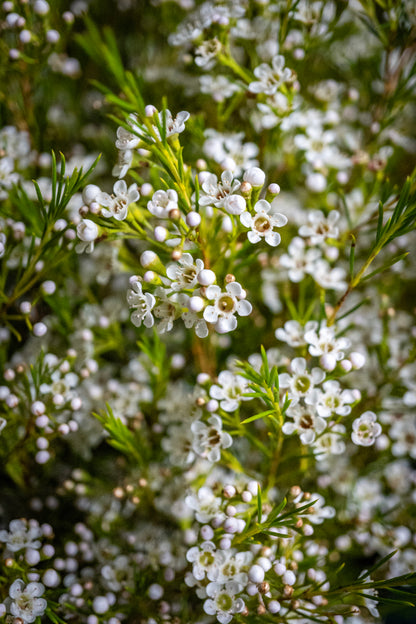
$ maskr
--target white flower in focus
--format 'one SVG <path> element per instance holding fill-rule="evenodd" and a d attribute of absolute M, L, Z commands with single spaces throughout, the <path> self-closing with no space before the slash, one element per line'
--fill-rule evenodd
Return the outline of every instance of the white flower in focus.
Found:
<path fill-rule="evenodd" d="M 207 576 L 212 580 L 217 576 L 217 556 L 216 547 L 214 543 L 210 541 L 206 541 L 196 546 L 194 546 L 189 549 L 186 554 L 186 559 L 193 564 L 192 574 L 196 580 L 201 581 Z"/>
<path fill-rule="evenodd" d="M 222 420 L 218 415 L 214 414 L 208 420 L 209 426 L 199 420 L 192 423 L 191 430 L 194 436 L 192 447 L 196 453 L 206 458 L 211 462 L 219 461 L 221 454 L 221 448 L 229 448 L 232 444 L 232 436 L 222 430 Z"/>
<path fill-rule="evenodd" d="M 221 180 L 219 183 L 216 174 L 209 174 L 205 177 L 200 190 L 199 205 L 204 206 L 213 205 L 219 208 L 224 207 L 224 201 L 238 190 L 241 184 L 239 180 L 233 178 L 233 173 L 226 169 L 221 175 Z"/>
<path fill-rule="evenodd" d="M 168 266 L 166 270 L 166 274 L 172 281 L 171 288 L 176 291 L 181 290 L 191 289 L 195 287 L 197 283 L 198 274 L 204 269 L 204 262 L 200 259 L 196 259 L 194 263 L 192 255 L 188 253 L 184 253 L 178 262 L 173 263 Z"/>
<path fill-rule="evenodd" d="M 241 316 L 247 316 L 252 312 L 252 307 L 250 303 L 244 299 L 245 293 L 238 282 L 227 283 L 225 292 L 221 290 L 219 286 L 215 285 L 210 285 L 206 290 L 206 297 L 210 300 L 214 300 L 214 305 L 210 305 L 205 308 L 203 315 L 205 320 L 210 323 L 215 323 L 216 330 L 220 333 L 226 333 L 233 330 L 237 327 L 237 321 L 234 315 L 236 313 Z"/>
<path fill-rule="evenodd" d="M 30 582 L 25 588 L 25 583 L 20 578 L 14 581 L 9 590 L 9 595 L 13 600 L 10 606 L 10 611 L 13 616 L 17 618 L 21 618 L 24 622 L 29 624 L 35 621 L 36 618 L 43 615 L 47 606 L 47 601 L 40 597 L 44 592 L 44 586 L 38 582 Z"/>
<path fill-rule="evenodd" d="M 270 203 L 262 199 L 257 202 L 254 207 L 255 215 L 253 216 L 247 211 L 240 215 L 240 220 L 243 225 L 251 230 L 247 235 L 249 241 L 253 244 L 259 242 L 263 237 L 269 245 L 274 247 L 280 244 L 281 238 L 279 233 L 274 232 L 274 228 L 285 226 L 288 220 L 283 214 L 271 212 L 271 207 Z"/>
<path fill-rule="evenodd" d="M 178 196 L 175 190 L 171 189 L 166 190 L 168 191 L 159 190 L 154 193 L 152 197 L 152 200 L 147 203 L 147 208 L 151 214 L 159 218 L 169 218 L 170 211 L 178 208 Z"/>
<path fill-rule="evenodd" d="M 185 111 L 180 111 L 174 119 L 170 110 L 166 109 L 165 111 L 160 111 L 158 114 L 160 125 L 163 127 L 165 124 L 166 132 L 166 138 L 182 132 L 185 130 L 185 122 L 190 118 L 190 113 Z M 160 134 L 158 129 L 156 126 L 152 126 L 157 137 L 161 140 Z"/>
<path fill-rule="evenodd" d="M 77 226 L 77 234 L 79 238 L 82 242 L 77 244 L 75 248 L 77 253 L 84 253 L 82 252 L 90 253 L 94 250 L 94 242 L 97 238 L 99 232 L 98 227 L 92 220 L 88 219 L 83 219 Z"/>
<path fill-rule="evenodd" d="M 377 421 L 376 414 L 371 411 L 365 411 L 359 418 L 355 419 L 352 426 L 353 430 L 351 437 L 354 444 L 361 446 L 370 446 L 374 444 L 376 438 L 381 434 L 382 430 L 381 426 Z"/>
<path fill-rule="evenodd" d="M 28 524 L 27 521 L 20 519 L 15 519 L 10 522 L 9 527 L 9 532 L 6 530 L 0 530 L 0 542 L 6 543 L 8 549 L 13 552 L 28 548 L 33 549 L 38 549 L 41 545 L 39 538 L 43 535 L 39 525 L 32 524 Z"/>
<path fill-rule="evenodd" d="M 321 383 L 325 377 L 324 371 L 317 367 L 313 368 L 311 372 L 307 371 L 307 363 L 305 359 L 300 357 L 292 359 L 291 366 L 292 375 L 285 373 L 279 374 L 279 383 L 281 388 L 288 388 L 288 394 L 292 401 L 292 406 L 300 397 L 304 397 L 311 393 L 315 385 Z"/>
<path fill-rule="evenodd" d="M 113 187 L 114 194 L 110 195 L 104 192 L 98 193 L 97 200 L 99 204 L 106 207 L 102 209 L 101 213 L 105 218 L 113 217 L 117 220 L 120 221 L 124 220 L 127 216 L 129 205 L 135 202 L 139 199 L 140 195 L 136 183 L 132 184 L 127 190 L 127 183 L 123 180 L 118 180 Z"/>
<path fill-rule="evenodd" d="M 321 434 L 326 429 L 326 421 L 317 414 L 314 409 L 296 404 L 298 405 L 290 406 L 287 410 L 287 414 L 294 419 L 294 422 L 285 422 L 282 427 L 282 432 L 287 435 L 297 432 L 302 443 L 307 445 L 313 443 L 317 435 Z"/>
<path fill-rule="evenodd" d="M 333 414 L 341 416 L 345 416 L 351 413 L 351 407 L 349 404 L 354 403 L 354 398 L 352 392 L 348 390 L 342 390 L 339 382 L 335 380 L 330 380 L 323 383 L 323 391 L 320 391 L 315 395 L 313 403 L 320 417 L 328 418 Z M 309 404 L 308 398 L 305 402 Z"/>
<path fill-rule="evenodd" d="M 259 81 L 254 81 L 249 84 L 249 91 L 256 94 L 263 93 L 267 95 L 271 95 L 275 94 L 281 85 L 292 80 L 292 71 L 284 66 L 286 61 L 282 55 L 276 55 L 272 60 L 272 67 L 266 63 L 262 63 L 254 69 L 254 74 Z"/>
<path fill-rule="evenodd" d="M 226 370 L 220 373 L 218 377 L 218 384 L 213 384 L 209 390 L 210 396 L 220 402 L 220 406 L 224 411 L 231 412 L 237 410 L 241 400 L 249 400 L 249 397 L 242 396 L 248 391 L 247 380 L 240 375 L 236 375 Z"/>
<path fill-rule="evenodd" d="M 218 621 L 222 624 L 228 624 L 232 619 L 234 614 L 239 613 L 244 609 L 245 604 L 242 598 L 235 598 L 235 595 L 241 591 L 241 585 L 231 580 L 224 585 L 219 583 L 209 583 L 206 589 L 207 595 L 210 597 L 204 603 L 204 612 L 210 615 L 216 615 Z"/>
<path fill-rule="evenodd" d="M 155 297 L 149 293 L 143 293 L 141 283 L 136 276 L 130 279 L 130 285 L 132 286 L 132 290 L 128 290 L 127 295 L 127 301 L 130 308 L 135 308 L 135 309 L 131 316 L 131 321 L 136 327 L 140 327 L 142 323 L 148 328 L 152 327 L 154 323 L 154 319 L 151 313 L 156 301 Z"/>

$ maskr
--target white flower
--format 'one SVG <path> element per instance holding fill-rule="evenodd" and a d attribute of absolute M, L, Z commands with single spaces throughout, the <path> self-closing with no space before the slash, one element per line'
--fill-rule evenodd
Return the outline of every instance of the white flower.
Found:
<path fill-rule="evenodd" d="M 236 552 L 232 549 L 228 550 L 220 550 L 217 555 L 217 564 L 215 572 L 216 576 L 213 576 L 212 571 L 207 575 L 210 580 L 219 583 L 225 583 L 231 581 L 233 581 L 244 586 L 247 584 L 248 578 L 247 569 L 253 559 L 253 555 L 250 551 Z"/>
<path fill-rule="evenodd" d="M 304 327 L 297 321 L 293 320 L 290 320 L 285 323 L 283 328 L 279 328 L 274 332 L 277 339 L 287 343 L 289 345 L 295 347 L 307 345 L 305 338 L 306 332 L 316 329 L 317 325 L 318 325 L 316 321 L 308 321 Z"/>
<path fill-rule="evenodd" d="M 127 183 L 123 180 L 119 180 L 114 184 L 113 189 L 114 193 L 110 196 L 109 194 L 102 192 L 98 194 L 97 199 L 98 203 L 106 207 L 101 210 L 103 217 L 113 217 L 119 221 L 124 220 L 127 216 L 129 205 L 135 202 L 139 199 L 140 195 L 136 183 L 132 184 L 127 190 Z"/>
<path fill-rule="evenodd" d="M 308 511 L 308 520 L 314 524 L 321 524 L 325 519 L 332 518 L 336 515 L 335 509 L 331 506 L 325 506 L 325 501 L 324 497 L 317 493 L 312 493 L 310 500 L 315 501 L 312 507 Z"/>
<path fill-rule="evenodd" d="M 314 444 L 315 458 L 319 461 L 323 460 L 328 455 L 340 455 L 344 453 L 345 449 L 345 444 L 342 438 L 344 437 L 346 430 L 342 424 L 333 425 L 330 430 L 327 430 L 315 440 Z"/>
<path fill-rule="evenodd" d="M 185 123 L 189 118 L 191 113 L 184 111 L 179 112 L 175 118 L 173 118 L 171 111 L 167 109 L 158 113 L 159 120 L 161 127 L 165 126 L 166 130 L 166 137 L 174 136 L 172 135 L 183 132 L 185 128 Z M 161 139 L 159 131 L 157 127 L 153 126 L 154 131 L 159 140 Z"/>
<path fill-rule="evenodd" d="M 325 260 L 322 259 L 317 262 L 313 273 L 313 277 L 318 284 L 323 288 L 327 290 L 337 290 L 344 291 L 347 287 L 347 282 L 345 281 L 346 273 L 344 269 L 340 267 L 331 268 Z"/>
<path fill-rule="evenodd" d="M 212 581 L 217 575 L 217 556 L 216 547 L 214 543 L 210 541 L 205 541 L 198 546 L 194 546 L 187 551 L 186 558 L 189 562 L 193 564 L 192 574 L 196 580 L 201 581 L 207 576 Z"/>
<path fill-rule="evenodd" d="M 293 358 L 291 365 L 291 369 L 293 374 L 283 373 L 279 375 L 279 383 L 281 388 L 289 388 L 289 396 L 292 400 L 292 405 L 301 397 L 305 397 L 313 390 L 314 386 L 322 382 L 325 377 L 325 373 L 320 368 L 316 367 L 309 373 L 306 368 L 307 364 L 305 358 Z"/>
<path fill-rule="evenodd" d="M 203 486 L 198 491 L 197 495 L 193 494 L 186 496 L 185 501 L 186 505 L 196 511 L 195 515 L 198 522 L 203 523 L 209 522 L 214 518 L 223 518 L 224 514 L 221 510 L 221 498 L 215 496 L 211 489 L 207 486 Z"/>
<path fill-rule="evenodd" d="M 339 220 L 340 214 L 337 210 L 332 210 L 327 217 L 319 210 L 314 210 L 309 212 L 308 217 L 309 224 L 302 225 L 299 229 L 299 234 L 304 237 L 309 237 L 312 245 L 320 245 L 328 238 L 338 238 L 339 232 L 339 228 L 334 224 Z"/>
<path fill-rule="evenodd" d="M 206 155 L 221 165 L 223 169 L 227 169 L 233 172 L 235 176 L 239 176 L 242 172 L 252 166 L 258 166 L 258 161 L 254 158 L 258 155 L 259 149 L 256 144 L 251 142 L 243 143 L 244 133 L 234 133 L 228 134 L 218 132 L 212 129 L 207 129 L 205 132 L 206 140 L 203 146 L 203 150 Z"/>
<path fill-rule="evenodd" d="M 330 380 L 323 383 L 323 387 L 324 391 L 318 391 L 314 396 L 313 404 L 321 417 L 327 418 L 333 414 L 336 414 L 340 416 L 345 416 L 351 413 L 351 407 L 349 404 L 354 402 L 354 398 L 350 390 L 341 390 L 340 383 L 335 380 Z M 309 404 L 309 399 L 307 398 L 305 402 Z"/>
<path fill-rule="evenodd" d="M 231 412 L 236 410 L 239 406 L 241 400 L 249 400 L 249 397 L 245 397 L 242 395 L 248 391 L 247 382 L 245 378 L 240 375 L 236 375 L 226 370 L 221 372 L 218 377 L 218 385 L 214 383 L 211 387 L 209 392 L 211 397 L 219 401 L 220 401 L 220 406 L 224 411 Z"/>
<path fill-rule="evenodd" d="M 44 592 L 44 586 L 38 582 L 30 582 L 25 588 L 25 583 L 20 578 L 14 581 L 9 590 L 9 595 L 13 600 L 10 606 L 10 612 L 16 618 L 20 617 L 23 621 L 29 624 L 35 621 L 36 618 L 43 615 L 47 606 L 47 601 L 40 597 Z"/>
<path fill-rule="evenodd" d="M 240 222 L 246 227 L 251 228 L 247 235 L 248 238 L 251 243 L 258 243 L 263 237 L 269 245 L 276 247 L 281 240 L 280 234 L 273 232 L 274 228 L 286 225 L 287 219 L 283 214 L 275 212 L 270 213 L 271 209 L 270 203 L 262 199 L 257 202 L 254 207 L 255 215 L 254 217 L 247 211 L 240 215 Z"/>
<path fill-rule="evenodd" d="M 221 182 L 218 182 L 217 176 L 211 173 L 206 176 L 201 186 L 201 193 L 199 199 L 199 205 L 204 206 L 213 205 L 219 208 L 224 207 L 224 202 L 226 198 L 235 193 L 239 188 L 241 184 L 239 180 L 233 179 L 233 173 L 226 169 L 221 175 Z"/>
<path fill-rule="evenodd" d="M 198 282 L 197 278 L 200 271 L 204 269 L 204 262 L 200 259 L 196 259 L 194 263 L 192 255 L 188 253 L 184 253 L 178 262 L 173 263 L 168 266 L 166 272 L 167 276 L 172 280 L 171 288 L 176 291 L 194 288 Z"/>
<path fill-rule="evenodd" d="M 237 325 L 237 321 L 234 315 L 236 313 L 241 316 L 247 316 L 252 312 L 252 307 L 250 303 L 244 299 L 245 293 L 238 282 L 227 283 L 225 292 L 220 289 L 218 285 L 211 285 L 206 290 L 206 297 L 210 300 L 214 300 L 214 305 L 210 305 L 205 308 L 203 316 L 206 321 L 210 323 L 215 323 L 216 330 L 220 333 L 226 333 L 235 329 Z"/>
<path fill-rule="evenodd" d="M 292 72 L 289 68 L 285 68 L 285 58 L 281 55 L 276 55 L 272 60 L 272 67 L 266 63 L 262 63 L 254 69 L 254 74 L 259 81 L 254 81 L 249 84 L 249 91 L 256 94 L 263 93 L 267 95 L 273 95 L 283 83 L 291 81 L 292 77 Z"/>
<path fill-rule="evenodd" d="M 312 444 L 317 436 L 324 431 L 326 427 L 326 421 L 317 414 L 314 409 L 306 406 L 297 405 L 291 406 L 287 409 L 287 414 L 294 419 L 293 423 L 289 422 L 285 422 L 282 427 L 283 434 L 290 435 L 295 432 L 299 434 L 301 442 L 304 444 Z"/>
<path fill-rule="evenodd" d="M 305 332 L 304 338 L 309 345 L 308 350 L 311 355 L 322 359 L 325 357 L 326 370 L 333 370 L 337 362 L 345 358 L 345 350 L 351 346 L 351 340 L 345 337 L 336 338 L 334 327 L 322 326 L 318 331 L 316 326 Z"/>
<path fill-rule="evenodd" d="M 306 249 L 305 242 L 299 237 L 293 238 L 288 247 L 288 254 L 283 254 L 280 258 L 280 265 L 288 269 L 288 274 L 291 281 L 296 283 L 302 281 L 306 274 L 313 274 L 315 270 L 317 261 L 321 258 L 321 253 L 319 249 Z"/>
<path fill-rule="evenodd" d="M 206 458 L 211 462 L 219 461 L 221 454 L 221 448 L 229 448 L 232 444 L 232 436 L 226 432 L 222 431 L 222 420 L 218 415 L 214 414 L 208 420 L 209 426 L 199 420 L 192 423 L 191 430 L 194 435 L 192 446 L 196 453 Z"/>
<path fill-rule="evenodd" d="M 160 190 L 156 191 L 152 197 L 152 200 L 147 203 L 147 208 L 151 214 L 159 218 L 169 218 L 170 211 L 178 208 L 178 196 L 175 190 L 169 189 L 166 191 Z"/>
<path fill-rule="evenodd" d="M 205 67 L 207 70 L 213 67 L 213 61 L 218 54 L 221 50 L 222 46 L 221 42 L 216 38 L 211 39 L 203 41 L 201 45 L 196 49 L 195 64 L 201 67 Z"/>
<path fill-rule="evenodd" d="M 206 321 L 200 318 L 197 313 L 191 310 L 187 310 L 181 313 L 181 317 L 184 323 L 186 328 L 190 328 L 195 327 L 195 331 L 196 335 L 200 338 L 204 338 L 208 336 L 209 332 Z"/>
<path fill-rule="evenodd" d="M 83 219 L 77 226 L 77 234 L 82 242 L 76 245 L 75 249 L 77 253 L 81 253 L 85 251 L 87 253 L 91 253 L 94 248 L 94 242 L 98 236 L 98 227 L 92 220 L 88 219 Z"/>
<path fill-rule="evenodd" d="M 229 79 L 222 75 L 215 76 L 208 74 L 199 78 L 201 94 L 202 93 L 210 94 L 215 102 L 221 102 L 230 97 L 236 92 L 240 91 L 240 87 L 235 83 L 230 81 Z"/>
<path fill-rule="evenodd" d="M 158 325 L 158 329 L 159 333 L 164 333 L 171 330 L 173 326 L 173 322 L 180 316 L 187 299 L 186 295 L 182 296 L 181 294 L 171 294 L 171 290 L 159 287 L 154 291 L 158 299 L 158 304 L 154 310 L 154 315 L 161 320 Z"/>
<path fill-rule="evenodd" d="M 183 423 L 171 425 L 168 429 L 167 436 L 162 439 L 161 444 L 164 451 L 168 454 L 170 463 L 175 466 L 185 466 L 191 463 L 195 458 L 195 453 L 192 448 L 192 433 L 189 426 L 189 423 L 183 421 Z"/>
<path fill-rule="evenodd" d="M 375 438 L 381 434 L 382 430 L 381 426 L 377 421 L 376 415 L 371 411 L 366 411 L 358 418 L 353 421 L 353 431 L 351 435 L 352 441 L 356 444 L 362 446 L 369 446 L 375 443 Z"/>
<path fill-rule="evenodd" d="M 128 290 L 127 295 L 127 301 L 130 308 L 136 308 L 131 317 L 131 321 L 135 326 L 140 327 L 142 323 L 148 328 L 152 327 L 154 323 L 154 319 L 151 313 L 156 301 L 154 296 L 149 293 L 143 293 L 142 289 L 142 285 L 137 278 L 134 277 L 130 279 L 130 285 L 132 286 L 132 290 Z"/>
<path fill-rule="evenodd" d="M 42 535 L 42 532 L 39 526 L 33 522 L 29 525 L 26 520 L 18 519 L 10 521 L 8 533 L 5 529 L 0 531 L 0 542 L 6 543 L 8 549 L 13 552 L 28 548 L 33 549 L 38 549 L 41 545 L 39 539 Z"/>
<path fill-rule="evenodd" d="M 225 586 L 219 583 L 209 583 L 206 589 L 207 595 L 211 597 L 204 602 L 204 611 L 210 615 L 216 615 L 218 621 L 222 624 L 227 624 L 231 621 L 234 614 L 239 613 L 244 609 L 245 605 L 242 598 L 235 598 L 235 595 L 241 591 L 239 584 L 233 581 L 225 583 Z"/>

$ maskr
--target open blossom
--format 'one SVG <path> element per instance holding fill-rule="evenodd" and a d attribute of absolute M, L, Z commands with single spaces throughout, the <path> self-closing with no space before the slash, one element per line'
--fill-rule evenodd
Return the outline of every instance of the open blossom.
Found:
<path fill-rule="evenodd" d="M 265 200 L 259 200 L 254 207 L 255 215 L 253 216 L 247 211 L 241 214 L 240 219 L 241 223 L 246 227 L 251 228 L 247 235 L 248 240 L 252 243 L 256 243 L 260 241 L 264 238 L 267 243 L 274 247 L 280 244 L 281 239 L 280 234 L 274 231 L 274 228 L 286 225 L 288 219 L 283 214 L 275 212 L 270 212 L 272 208 L 269 202 Z"/>
<path fill-rule="evenodd" d="M 39 540 L 42 534 L 42 532 L 39 526 L 33 522 L 29 524 L 27 521 L 20 519 L 15 519 L 10 522 L 9 527 L 9 531 L 5 530 L 0 530 L 0 542 L 6 543 L 8 549 L 13 552 L 28 548 L 35 549 L 40 548 L 41 544 Z"/>
<path fill-rule="evenodd" d="M 210 615 L 216 615 L 218 621 L 222 624 L 228 624 L 232 619 L 234 614 L 239 613 L 244 610 L 245 604 L 242 598 L 235 598 L 235 595 L 241 591 L 241 585 L 233 581 L 229 581 L 224 585 L 220 583 L 212 582 L 207 585 L 206 592 L 209 597 L 204 604 L 204 612 Z"/>
<path fill-rule="evenodd" d="M 281 388 L 288 388 L 289 397 L 292 401 L 292 406 L 300 397 L 304 397 L 311 393 L 315 385 L 319 384 L 325 379 L 325 373 L 320 368 L 316 367 L 309 372 L 307 369 L 307 361 L 303 358 L 297 357 L 292 360 L 291 367 L 292 375 L 285 373 L 279 374 L 279 383 Z"/>
<path fill-rule="evenodd" d="M 166 137 L 169 137 L 179 133 L 183 132 L 185 128 L 185 122 L 190 118 L 190 113 L 186 111 L 182 111 L 178 113 L 174 119 L 170 110 L 167 109 L 158 113 L 159 121 L 162 127 L 165 125 L 166 131 Z M 158 129 L 156 126 L 152 126 L 155 132 L 160 141 L 160 134 Z"/>
<path fill-rule="evenodd" d="M 159 190 L 154 193 L 152 197 L 152 200 L 147 203 L 147 208 L 151 214 L 159 218 L 169 218 L 169 214 L 171 210 L 178 208 L 178 196 L 175 190 L 171 189 L 166 190 L 168 191 Z"/>
<path fill-rule="evenodd" d="M 290 435 L 296 431 L 299 435 L 300 439 L 303 444 L 312 444 L 317 436 L 325 430 L 326 426 L 326 421 L 316 413 L 315 409 L 308 406 L 302 406 L 298 404 L 293 406 L 291 405 L 287 410 L 287 415 L 293 418 L 294 422 L 286 421 L 282 427 L 283 434 Z"/>
<path fill-rule="evenodd" d="M 176 291 L 179 290 L 192 289 L 197 285 L 198 281 L 197 282 L 198 275 L 204 268 L 204 262 L 200 259 L 196 259 L 194 262 L 192 255 L 188 253 L 184 253 L 181 257 L 178 262 L 173 263 L 168 266 L 166 272 L 167 276 L 172 280 L 171 288 Z"/>
<path fill-rule="evenodd" d="M 208 425 L 199 420 L 192 423 L 191 428 L 194 438 L 192 446 L 196 453 L 207 458 L 210 462 L 215 462 L 219 460 L 221 455 L 221 448 L 229 448 L 232 444 L 232 436 L 222 430 L 222 420 L 218 415 L 214 414 L 208 420 Z"/>
<path fill-rule="evenodd" d="M 13 600 L 10 606 L 10 611 L 13 616 L 17 618 L 21 618 L 25 623 L 30 624 L 38 617 L 43 615 L 47 606 L 47 601 L 40 597 L 44 592 L 44 586 L 38 582 L 30 582 L 27 586 L 20 578 L 14 581 L 9 590 L 9 595 Z"/>
<path fill-rule="evenodd" d="M 289 279 L 293 282 L 297 283 L 304 279 L 305 274 L 313 274 L 317 265 L 317 261 L 321 258 L 321 254 L 320 250 L 315 248 L 307 249 L 304 240 L 299 237 L 293 238 L 288 247 L 288 254 L 283 254 L 280 258 L 280 265 L 288 269 Z"/>
<path fill-rule="evenodd" d="M 381 426 L 377 421 L 376 414 L 371 411 L 366 411 L 358 418 L 353 421 L 353 431 L 351 435 L 352 441 L 359 446 L 369 446 L 374 444 L 376 438 L 381 434 L 382 430 Z"/>
<path fill-rule="evenodd" d="M 218 285 L 210 285 L 206 290 L 206 297 L 210 300 L 214 300 L 214 304 L 206 307 L 203 314 L 205 320 L 210 323 L 215 323 L 216 330 L 220 333 L 226 333 L 233 330 L 237 327 L 237 321 L 234 315 L 247 316 L 251 313 L 252 307 L 250 303 L 245 300 L 245 292 L 238 282 L 232 282 L 226 285 L 225 293 Z"/>
<path fill-rule="evenodd" d="M 338 239 L 339 229 L 336 224 L 341 214 L 337 210 L 332 210 L 327 217 L 319 210 L 309 211 L 308 218 L 309 223 L 302 225 L 299 229 L 299 234 L 303 237 L 309 237 L 312 245 L 320 245 L 328 238 Z"/>
<path fill-rule="evenodd" d="M 219 401 L 220 401 L 220 406 L 224 411 L 231 412 L 236 410 L 239 406 L 241 400 L 248 400 L 248 397 L 242 396 L 248 391 L 247 380 L 240 375 L 236 375 L 229 371 L 225 370 L 218 375 L 218 384 L 213 384 L 211 387 L 209 392 L 211 397 Z"/>
<path fill-rule="evenodd" d="M 214 518 L 222 518 L 226 516 L 220 511 L 221 507 L 221 498 L 215 496 L 212 490 L 208 486 L 204 486 L 199 489 L 197 494 L 191 494 L 185 497 L 185 501 L 186 505 L 195 511 L 195 515 L 198 522 L 203 523 L 209 522 Z"/>
<path fill-rule="evenodd" d="M 276 55 L 272 60 L 272 67 L 266 63 L 262 63 L 254 69 L 254 74 L 259 81 L 254 81 L 249 84 L 249 91 L 256 94 L 263 93 L 267 95 L 271 95 L 275 94 L 279 87 L 286 82 L 292 81 L 292 71 L 284 66 L 286 61 L 282 55 Z"/>
<path fill-rule="evenodd" d="M 125 180 L 118 180 L 113 187 L 113 193 L 112 195 L 102 192 L 98 194 L 97 199 L 101 206 L 105 206 L 101 212 L 104 217 L 114 217 L 116 220 L 121 221 L 127 217 L 129 205 L 135 202 L 139 199 L 140 195 L 136 183 L 132 184 L 128 189 Z"/>
<path fill-rule="evenodd" d="M 241 184 L 239 180 L 234 179 L 232 171 L 226 170 L 221 175 L 221 181 L 219 181 L 216 175 L 211 173 L 204 175 L 203 181 L 201 185 L 199 203 L 202 206 L 214 205 L 214 206 L 219 208 L 224 207 L 224 203 L 227 198 L 238 190 Z"/>
<path fill-rule="evenodd" d="M 130 284 L 132 289 L 127 291 L 127 301 L 130 308 L 135 308 L 135 309 L 131 316 L 131 320 L 134 325 L 138 327 L 143 323 L 147 328 L 152 327 L 154 323 L 154 319 L 151 313 L 156 301 L 155 297 L 150 293 L 143 293 L 142 285 L 136 276 L 130 279 Z"/>

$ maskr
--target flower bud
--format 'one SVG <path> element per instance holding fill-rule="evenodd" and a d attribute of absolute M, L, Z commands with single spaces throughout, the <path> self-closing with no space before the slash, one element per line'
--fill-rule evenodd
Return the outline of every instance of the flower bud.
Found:
<path fill-rule="evenodd" d="M 214 272 L 212 270 L 208 269 L 204 269 L 199 272 L 199 273 L 197 278 L 199 283 L 203 286 L 208 286 L 213 284 L 216 280 L 216 276 Z"/>
<path fill-rule="evenodd" d="M 247 182 L 256 188 L 263 186 L 266 178 L 265 174 L 263 170 L 257 167 L 251 167 L 244 172 L 243 180 Z"/>

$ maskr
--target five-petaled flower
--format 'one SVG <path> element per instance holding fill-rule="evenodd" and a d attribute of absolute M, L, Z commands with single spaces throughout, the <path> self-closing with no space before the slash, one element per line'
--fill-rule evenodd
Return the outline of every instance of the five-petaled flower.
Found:
<path fill-rule="evenodd" d="M 234 315 L 247 316 L 251 313 L 252 307 L 250 303 L 245 300 L 245 292 L 237 281 L 226 284 L 225 292 L 221 290 L 219 286 L 215 285 L 208 286 L 205 294 L 207 299 L 215 301 L 213 305 L 208 305 L 205 309 L 203 314 L 204 318 L 207 322 L 215 324 L 216 330 L 220 333 L 226 333 L 233 330 L 237 327 L 237 320 Z"/>
<path fill-rule="evenodd" d="M 253 216 L 247 211 L 242 213 L 240 217 L 241 223 L 246 227 L 252 229 L 247 233 L 248 240 L 252 243 L 256 243 L 264 239 L 271 246 L 275 247 L 280 244 L 281 239 L 280 234 L 274 231 L 274 228 L 286 225 L 287 221 L 287 217 L 280 213 L 270 212 L 272 208 L 269 202 L 265 200 L 259 200 L 254 207 L 255 215 Z"/>

